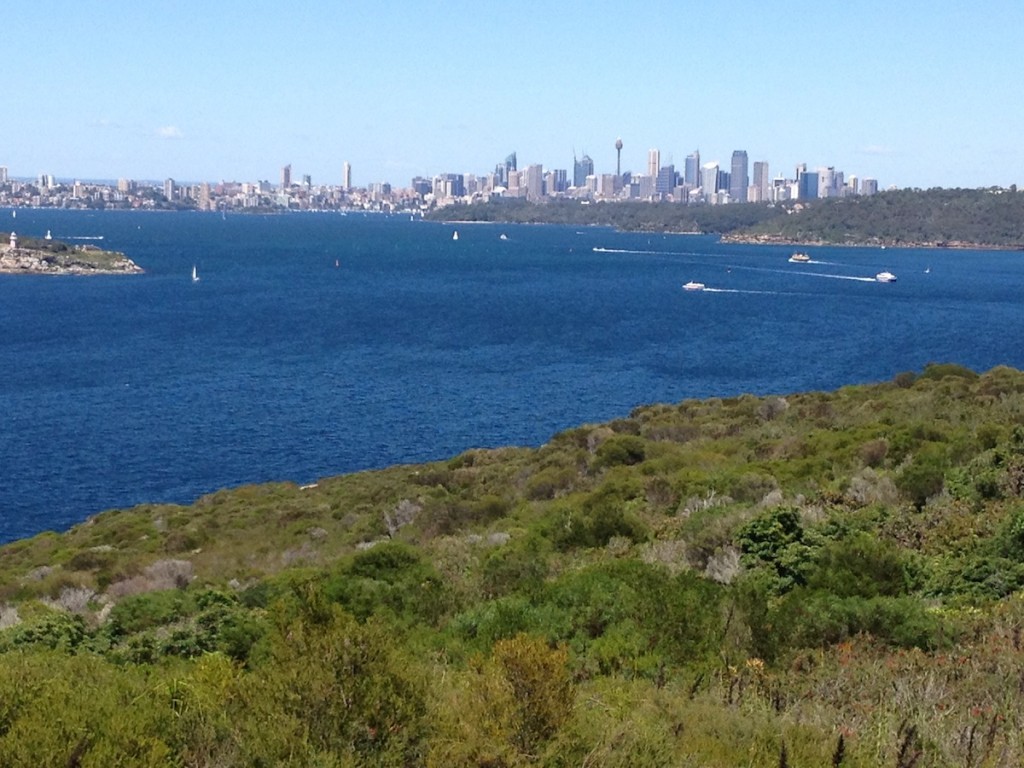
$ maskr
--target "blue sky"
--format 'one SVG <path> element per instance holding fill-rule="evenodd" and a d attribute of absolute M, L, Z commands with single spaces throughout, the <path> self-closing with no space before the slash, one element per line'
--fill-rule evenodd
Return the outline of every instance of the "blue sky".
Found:
<path fill-rule="evenodd" d="M 796 163 L 827 166 L 901 187 L 1024 185 L 1024 100 L 1021 86 L 1024 3 L 1019 0 L 845 0 L 618 2 L 413 2 L 214 0 L 5 0 L 0 15 L 0 162 L 15 176 L 205 180 L 278 180 L 281 166 L 291 163 L 294 179 L 310 173 L 315 183 L 340 183 L 343 162 L 351 162 L 356 185 L 385 180 L 404 187 L 413 176 L 452 172 L 485 173 L 513 149 L 520 163 L 570 169 L 573 151 L 591 154 L 598 173 L 614 171 L 616 136 L 623 138 L 623 169 L 643 171 L 648 148 L 660 148 L 662 160 L 681 166 L 687 154 L 699 148 L 703 160 L 727 164 L 734 148 L 770 163 L 770 173 L 791 176 Z"/>

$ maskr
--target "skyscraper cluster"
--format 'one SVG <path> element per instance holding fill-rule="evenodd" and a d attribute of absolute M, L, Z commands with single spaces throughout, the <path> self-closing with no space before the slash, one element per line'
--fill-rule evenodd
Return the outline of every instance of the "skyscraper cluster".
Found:
<path fill-rule="evenodd" d="M 756 160 L 752 167 L 747 152 L 741 149 L 733 151 L 728 167 L 716 162 L 702 162 L 699 149 L 687 155 L 680 170 L 671 161 L 663 163 L 661 151 L 655 147 L 648 150 L 645 172 L 638 174 L 621 170 L 622 138 L 613 142 L 616 153 L 615 173 L 596 173 L 593 159 L 585 152 L 580 157 L 573 153 L 571 185 L 567 186 L 568 170 L 546 170 L 540 165 L 531 165 L 523 172 L 518 171 L 516 152 L 511 153 L 486 176 L 462 175 L 464 192 L 461 202 L 498 197 L 516 197 L 534 201 L 549 197 L 571 197 L 599 200 L 635 200 L 714 204 L 779 202 L 789 200 L 804 200 L 876 193 L 878 188 L 875 180 L 850 177 L 830 166 L 809 171 L 805 163 L 798 166 L 793 177 L 770 177 L 768 161 Z M 430 192 L 435 202 L 445 204 L 458 201 L 449 194 L 452 173 L 434 177 Z"/>

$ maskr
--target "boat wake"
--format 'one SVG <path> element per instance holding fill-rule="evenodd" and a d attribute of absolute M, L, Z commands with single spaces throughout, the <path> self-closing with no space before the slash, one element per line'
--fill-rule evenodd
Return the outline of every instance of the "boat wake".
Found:
<path fill-rule="evenodd" d="M 719 288 L 705 287 L 702 292 L 719 293 L 754 294 L 767 295 L 778 295 L 781 293 L 777 291 L 738 289 Z"/>
<path fill-rule="evenodd" d="M 101 236 L 67 236 L 62 239 L 68 240 L 103 240 L 105 236 L 99 235 Z"/>
<path fill-rule="evenodd" d="M 828 278 L 872 283 L 877 281 L 874 277 L 851 276 L 843 275 L 834 275 L 820 274 L 820 273 L 815 276 L 818 276 Z"/>
<path fill-rule="evenodd" d="M 667 251 L 627 249 L 618 249 L 599 247 L 593 247 L 592 251 L 598 253 L 612 253 L 665 256 L 708 256 L 711 254 L 689 251 L 691 252 Z"/>

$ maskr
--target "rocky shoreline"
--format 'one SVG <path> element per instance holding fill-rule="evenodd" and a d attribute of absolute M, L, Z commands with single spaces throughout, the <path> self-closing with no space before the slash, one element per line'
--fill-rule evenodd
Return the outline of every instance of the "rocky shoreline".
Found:
<path fill-rule="evenodd" d="M 82 275 L 121 274 L 139 274 L 145 271 L 122 253 L 105 251 L 92 246 L 85 245 L 58 252 L 42 249 L 0 246 L 0 273 L 11 274 Z"/>
<path fill-rule="evenodd" d="M 782 245 L 798 247 L 807 246 L 840 247 L 911 248 L 915 249 L 920 248 L 962 250 L 1021 250 L 1020 246 L 983 244 L 963 241 L 904 241 L 892 239 L 877 238 L 869 241 L 834 242 L 821 239 L 797 239 L 767 234 L 747 235 L 727 234 L 720 238 L 722 243 L 761 245 Z"/>

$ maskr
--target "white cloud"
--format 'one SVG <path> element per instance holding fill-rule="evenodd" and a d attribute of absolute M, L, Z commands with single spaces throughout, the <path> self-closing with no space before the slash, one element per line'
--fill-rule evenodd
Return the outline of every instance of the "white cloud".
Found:
<path fill-rule="evenodd" d="M 158 128 L 156 132 L 158 138 L 168 140 L 182 139 L 184 135 L 178 127 L 171 125 Z"/>

